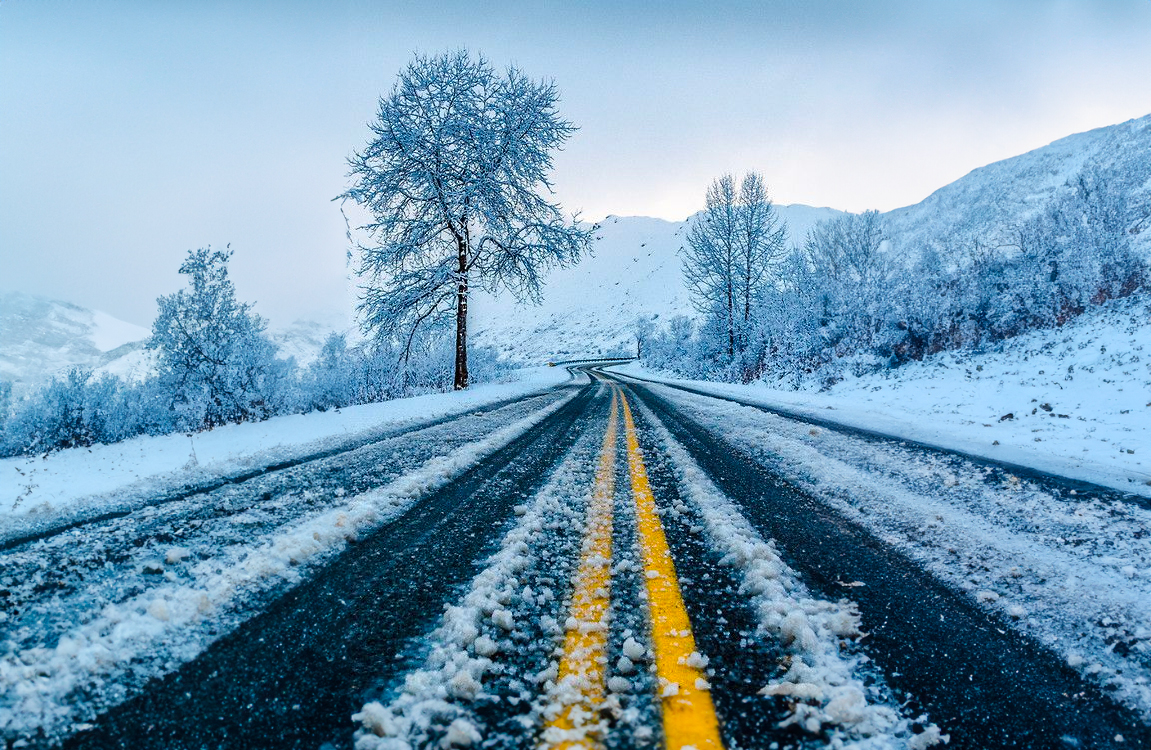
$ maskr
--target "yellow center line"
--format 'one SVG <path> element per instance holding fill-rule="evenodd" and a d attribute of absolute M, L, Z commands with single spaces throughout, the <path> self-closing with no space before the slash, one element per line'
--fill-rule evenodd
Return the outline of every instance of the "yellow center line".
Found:
<path fill-rule="evenodd" d="M 648 479 L 628 401 L 621 391 L 629 467 L 652 623 L 652 640 L 662 706 L 666 750 L 719 750 L 723 749 L 717 718 L 703 667 L 705 663 L 697 652 L 670 551 Z"/>
<path fill-rule="evenodd" d="M 618 411 L 617 397 L 613 389 L 609 420 L 602 446 L 575 585 L 570 616 L 565 624 L 566 634 L 555 687 L 551 692 L 549 703 L 555 713 L 547 718 L 543 735 L 543 746 L 561 750 L 602 747 L 602 734 L 605 728 L 599 712 L 605 697 L 605 679 L 610 595 L 614 489 Z"/>

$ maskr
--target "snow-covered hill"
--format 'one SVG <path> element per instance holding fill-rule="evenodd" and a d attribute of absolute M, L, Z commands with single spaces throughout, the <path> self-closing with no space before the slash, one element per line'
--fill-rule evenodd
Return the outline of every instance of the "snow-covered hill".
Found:
<path fill-rule="evenodd" d="M 140 379 L 154 370 L 154 355 L 143 347 L 151 333 L 149 329 L 68 302 L 44 298 L 19 292 L 0 292 L 0 380 L 13 383 L 17 391 L 21 392 L 73 367 L 89 368 L 98 374 L 108 374 L 127 379 Z M 305 366 L 315 359 L 329 333 L 333 331 L 349 331 L 352 327 L 348 319 L 332 316 L 321 321 L 299 320 L 285 326 L 271 326 L 268 332 L 283 358 L 294 357 L 298 363 Z"/>
<path fill-rule="evenodd" d="M 797 391 L 777 390 L 762 382 L 749 385 L 697 383 L 698 387 L 859 427 L 1036 468 L 1151 497 L 1151 360 L 1148 355 L 1151 300 L 1143 296 L 1116 300 L 1092 309 L 1060 328 L 1036 331 L 1001 342 L 984 351 L 945 351 L 905 366 L 860 377 L 850 377 L 826 390 L 814 381 Z M 648 377 L 664 377 L 634 364 L 622 369 Z"/>
<path fill-rule="evenodd" d="M 1116 176 L 1124 182 L 1123 188 L 1133 200 L 1151 205 L 1151 115 L 1123 123 L 1069 136 L 1030 152 L 976 169 L 960 179 L 936 191 L 918 204 L 893 210 L 883 215 L 885 229 L 897 252 L 914 255 L 928 247 L 934 247 L 945 258 L 953 258 L 955 252 L 976 242 L 995 244 L 1011 228 L 1040 211 L 1071 181 L 1086 170 L 1096 170 Z M 1151 221 L 1132 228 L 1137 245 L 1147 252 L 1151 252 Z"/>
<path fill-rule="evenodd" d="M 571 268 L 555 270 L 546 276 L 542 304 L 518 303 L 509 295 L 476 294 L 470 304 L 472 343 L 496 347 L 507 360 L 528 363 L 590 355 L 633 352 L 635 322 L 640 315 L 654 316 L 657 323 L 674 315 L 693 313 L 677 256 L 689 221 L 671 222 L 653 218 L 609 216 L 599 224 L 593 254 Z M 1132 121 L 1071 136 L 1031 152 L 979 168 L 914 205 L 883 214 L 885 230 L 896 253 L 911 258 L 929 246 L 947 259 L 974 242 L 995 243 L 1008 230 L 1043 208 L 1082 171 L 1095 168 L 1121 175 L 1128 194 L 1151 209 L 1151 115 Z M 120 375 L 134 374 L 147 365 L 136 343 L 148 335 L 147 330 L 74 305 L 17 294 L 0 294 L 0 379 L 29 384 L 72 365 L 100 367 Z M 313 360 L 329 331 L 354 331 L 350 321 L 342 320 L 299 321 L 269 330 L 283 357 L 294 356 L 301 365 Z M 833 209 L 788 204 L 776 207 L 789 228 L 792 243 L 800 244 L 814 223 L 842 213 Z M 1151 256 L 1151 218 L 1131 230 L 1139 247 Z M 130 349 L 111 351 L 127 343 Z"/>
<path fill-rule="evenodd" d="M 38 297 L 18 292 L 0 293 L 0 379 L 14 383 L 18 388 L 28 386 L 70 367 L 98 368 L 135 352 L 150 334 L 149 330 L 113 317 L 103 312 L 90 310 L 70 303 Z"/>
<path fill-rule="evenodd" d="M 688 222 L 670 222 L 654 218 L 609 216 L 600 223 L 594 246 L 594 254 L 573 267 L 555 270 L 546 277 L 542 305 L 518 304 L 509 296 L 476 295 L 470 307 L 475 343 L 496 347 L 508 359 L 521 362 L 536 362 L 582 356 L 633 352 L 635 344 L 634 325 L 639 315 L 653 315 L 658 323 L 676 314 L 691 314 L 692 308 L 682 277 L 679 255 Z M 814 223 L 841 213 L 833 209 L 790 205 L 775 207 L 788 226 L 792 242 L 801 242 Z"/>

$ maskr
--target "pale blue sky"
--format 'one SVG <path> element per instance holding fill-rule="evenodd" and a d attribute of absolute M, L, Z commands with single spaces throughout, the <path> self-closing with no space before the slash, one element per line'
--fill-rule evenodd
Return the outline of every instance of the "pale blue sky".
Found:
<path fill-rule="evenodd" d="M 707 181 L 724 170 L 763 170 L 777 200 L 858 210 L 911 204 L 975 167 L 1043 145 L 1061 136 L 1151 113 L 1151 0 L 982 0 L 725 2 L 310 2 L 69 2 L 6 0 L 0 2 L 0 289 L 21 289 L 94 307 L 147 326 L 157 295 L 178 288 L 177 265 L 188 247 L 233 243 L 237 289 L 279 324 L 343 305 L 346 245 L 338 206 L 329 200 L 345 186 L 345 157 L 364 142 L 376 102 L 414 51 L 435 52 L 463 46 L 557 82 L 563 96 L 562 113 L 582 128 L 556 160 L 555 184 L 562 204 L 595 220 L 608 213 L 682 219 L 700 206 Z"/>

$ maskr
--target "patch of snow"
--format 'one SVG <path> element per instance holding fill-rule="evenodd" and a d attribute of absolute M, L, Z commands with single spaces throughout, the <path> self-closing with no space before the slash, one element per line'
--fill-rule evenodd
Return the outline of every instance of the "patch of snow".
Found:
<path fill-rule="evenodd" d="M 91 315 L 91 329 L 88 335 L 96 348 L 102 352 L 108 352 L 126 344 L 145 340 L 151 336 L 151 330 L 119 319 L 100 311 L 92 310 Z"/>

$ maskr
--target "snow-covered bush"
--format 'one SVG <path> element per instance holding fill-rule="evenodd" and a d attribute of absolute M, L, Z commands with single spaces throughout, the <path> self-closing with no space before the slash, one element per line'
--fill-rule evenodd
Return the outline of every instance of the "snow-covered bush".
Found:
<path fill-rule="evenodd" d="M 108 375 L 94 377 L 89 371 L 74 368 L 37 391 L 12 405 L 10 417 L 0 425 L 0 456 L 53 451 L 65 448 L 115 442 L 141 433 L 156 434 L 171 431 L 174 427 L 166 417 L 166 403 L 155 381 L 133 384 Z"/>
<path fill-rule="evenodd" d="M 9 414 L 12 390 L 12 384 L 6 381 L 0 381 L 0 434 L 2 434 L 4 425 L 8 418 Z"/>
<path fill-rule="evenodd" d="M 189 287 L 158 299 L 159 311 L 148 346 L 158 352 L 158 375 L 171 397 L 170 407 L 182 429 L 196 429 L 228 423 L 267 418 L 287 405 L 276 400 L 285 394 L 292 365 L 275 358 L 276 347 L 265 335 L 266 322 L 253 312 L 249 304 L 238 302 L 226 267 L 233 251 L 204 248 L 190 252 L 178 272 L 189 277 Z"/>
<path fill-rule="evenodd" d="M 179 272 L 190 276 L 189 288 L 159 299 L 159 312 L 148 347 L 158 352 L 158 372 L 139 383 L 75 368 L 11 404 L 11 385 L 0 382 L 0 456 L 37 453 L 122 440 L 139 435 L 208 429 L 227 423 L 265 419 L 276 415 L 344 407 L 429 392 L 452 390 L 454 377 L 454 348 L 448 331 L 435 329 L 422 334 L 409 345 L 383 341 L 350 348 L 344 335 L 331 334 L 314 363 L 301 369 L 293 359 L 278 359 L 276 346 L 264 333 L 265 323 L 247 304 L 238 302 L 226 271 L 231 252 L 203 249 L 190 252 Z M 507 367 L 490 348 L 479 347 L 472 350 L 470 368 L 473 382 L 495 381 L 507 375 Z"/>

